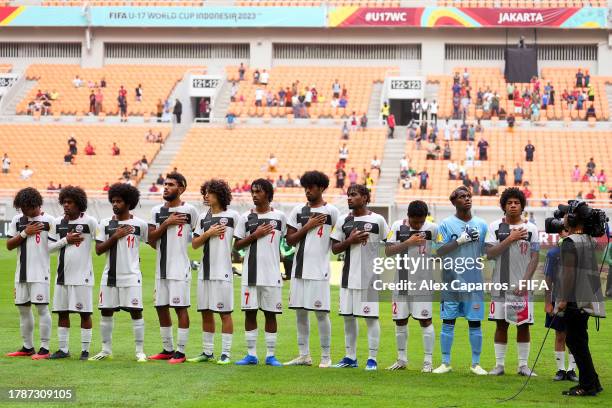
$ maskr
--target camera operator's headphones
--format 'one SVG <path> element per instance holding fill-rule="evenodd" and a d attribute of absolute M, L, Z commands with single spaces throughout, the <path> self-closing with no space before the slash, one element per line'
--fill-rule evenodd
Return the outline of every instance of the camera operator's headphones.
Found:
<path fill-rule="evenodd" d="M 578 213 L 582 207 L 588 207 L 587 203 L 582 200 L 569 200 L 567 208 L 567 219 L 569 227 L 576 227 L 578 224 L 578 218 L 579 220 Z"/>

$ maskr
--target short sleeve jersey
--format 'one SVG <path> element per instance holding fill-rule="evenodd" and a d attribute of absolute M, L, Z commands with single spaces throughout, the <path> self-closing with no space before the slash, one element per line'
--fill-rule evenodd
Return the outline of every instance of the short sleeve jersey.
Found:
<path fill-rule="evenodd" d="M 12 220 L 9 226 L 8 237 L 12 238 L 23 232 L 28 224 L 40 222 L 44 225 L 43 230 L 39 233 L 28 236 L 17 249 L 17 264 L 15 274 L 15 283 L 50 283 L 50 262 L 49 241 L 55 241 L 52 231 L 55 229 L 55 220 L 52 216 L 42 213 L 36 217 L 27 217 L 22 214 L 17 214 Z"/>
<path fill-rule="evenodd" d="M 297 230 L 301 229 L 308 221 L 310 217 L 320 214 L 326 214 L 326 219 L 324 224 L 308 231 L 305 237 L 296 245 L 296 254 L 294 258 L 292 270 L 292 276 L 299 279 L 320 280 L 329 280 L 330 276 L 330 264 L 331 234 L 339 216 L 339 210 L 334 206 L 327 203 L 320 207 L 312 208 L 308 205 L 300 205 L 295 207 L 290 214 L 287 225 Z"/>
<path fill-rule="evenodd" d="M 198 279 L 203 280 L 215 280 L 232 281 L 233 275 L 231 258 L 232 254 L 232 246 L 235 229 L 240 220 L 240 215 L 234 210 L 228 209 L 219 213 L 213 214 L 209 212 L 202 213 L 198 219 L 194 234 L 195 237 L 202 235 L 214 225 L 222 225 L 226 228 L 224 233 L 218 236 L 211 237 L 203 244 L 202 257 L 199 269 Z"/>
<path fill-rule="evenodd" d="M 242 286 L 269 286 L 278 287 L 282 286 L 282 282 L 280 270 L 280 246 L 281 238 L 285 235 L 287 222 L 285 214 L 277 210 L 272 209 L 264 214 L 258 214 L 253 210 L 246 212 L 242 215 L 237 227 L 234 231 L 234 235 L 239 239 L 243 239 L 252 234 L 260 225 L 267 224 L 274 226 L 272 233 L 266 235 L 251 243 L 246 249 L 243 263 L 242 278 Z"/>
<path fill-rule="evenodd" d="M 156 279 L 187 280 L 191 280 L 191 266 L 188 254 L 188 249 L 192 234 L 195 229 L 198 218 L 198 214 L 196 208 L 189 203 L 183 203 L 176 207 L 167 207 L 162 204 L 155 206 L 152 210 L 150 224 L 157 228 L 173 213 L 187 214 L 187 223 L 179 225 L 171 225 L 167 229 L 157 241 L 156 244 L 157 255 L 156 260 Z"/>
<path fill-rule="evenodd" d="M 96 241 L 103 242 L 109 239 L 121 225 L 130 225 L 132 229 L 131 233 L 118 240 L 115 245 L 106 252 L 106 261 L 101 280 L 102 285 L 114 287 L 121 287 L 140 286 L 142 283 L 142 277 L 140 265 L 140 256 L 139 252 L 141 244 L 146 244 L 148 240 L 148 224 L 143 220 L 137 217 L 133 217 L 127 220 L 119 221 L 113 218 L 107 218 L 102 220 L 99 225 L 96 234 Z"/>

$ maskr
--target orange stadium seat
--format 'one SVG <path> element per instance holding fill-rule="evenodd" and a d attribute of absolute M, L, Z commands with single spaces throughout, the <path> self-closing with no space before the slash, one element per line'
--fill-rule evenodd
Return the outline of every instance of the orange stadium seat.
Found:
<path fill-rule="evenodd" d="M 484 136 L 489 143 L 488 160 L 476 162 L 472 168 L 465 168 L 472 181 L 476 176 L 482 181 L 484 177 L 490 178 L 503 164 L 508 172 L 507 181 L 510 186 L 513 181 L 512 171 L 518 162 L 524 170 L 523 180 L 529 182 L 529 187 L 533 194 L 529 204 L 538 207 L 541 199 L 545 193 L 551 199 L 574 198 L 580 190 L 584 195 L 593 189 L 599 199 L 607 200 L 608 194 L 597 193 L 597 182 L 572 182 L 570 177 L 576 163 L 584 174 L 586 164 L 592 156 L 597 164 L 597 174 L 602 168 L 607 174 L 611 167 L 612 145 L 608 142 L 612 136 L 612 132 L 586 130 L 576 131 L 560 130 L 556 131 L 539 129 L 527 130 L 517 130 L 509 134 L 506 129 L 485 129 Z M 448 203 L 448 192 L 459 185 L 461 180 L 448 180 L 448 160 L 426 160 L 426 149 L 416 150 L 413 142 L 409 141 L 406 152 L 410 160 L 410 166 L 418 172 L 426 168 L 430 176 L 427 190 L 418 190 L 418 183 L 413 183 L 413 188 L 408 190 L 398 187 L 396 199 L 397 203 L 406 203 L 417 197 L 438 197 L 441 202 Z M 460 165 L 465 156 L 466 141 L 451 141 L 452 159 Z M 525 162 L 524 148 L 529 139 L 536 148 L 534 162 Z M 484 205 L 497 205 L 499 198 L 474 197 L 475 204 Z"/>
<path fill-rule="evenodd" d="M 269 69 L 269 84 L 262 89 L 269 90 L 276 96 L 281 87 L 285 89 L 297 81 L 298 92 L 307 87 L 315 86 L 320 99 L 324 100 L 312 104 L 309 110 L 310 117 L 340 117 L 349 115 L 354 111 L 360 116 L 367 111 L 373 82 L 382 82 L 389 71 L 397 68 L 383 67 L 312 67 L 280 66 Z M 252 79 L 255 68 L 248 68 L 245 74 L 245 80 L 239 82 L 238 96 L 243 95 L 244 103 L 238 101 L 230 104 L 230 111 L 241 111 L 249 116 L 254 116 L 250 108 L 255 105 L 255 90 L 259 85 L 254 85 Z M 341 86 L 346 86 L 348 95 L 348 104 L 346 110 L 332 109 L 330 103 L 332 99 L 332 85 L 337 78 Z M 239 77 L 237 65 L 226 68 L 227 77 L 229 81 L 238 81 Z M 291 112 L 291 108 L 284 110 L 280 107 L 278 115 L 282 117 Z"/>
<path fill-rule="evenodd" d="M 48 124 L 3 124 L 0 128 L 0 144 L 11 159 L 11 173 L 0 175 L 0 189 L 15 189 L 31 186 L 45 190 L 50 181 L 63 185 L 74 184 L 90 190 L 101 191 L 106 182 L 113 183 L 121 177 L 124 167 L 131 169 L 133 164 L 145 154 L 150 164 L 159 151 L 159 144 L 145 142 L 145 135 L 150 128 L 154 133 L 162 132 L 164 139 L 169 134 L 170 126 L 156 125 L 150 127 L 139 125 L 91 125 L 46 123 Z M 65 165 L 62 160 L 68 149 L 67 141 L 72 134 L 77 141 L 78 151 L 74 165 Z M 20 172 L 26 164 L 35 172 L 28 181 L 20 180 Z M 96 156 L 86 156 L 83 151 L 88 141 L 96 148 Z M 121 155 L 112 157 L 110 149 L 114 141 L 120 149 Z"/>
<path fill-rule="evenodd" d="M 334 188 L 336 179 L 333 175 L 338 158 L 338 149 L 345 141 L 349 150 L 349 157 L 346 164 L 347 174 L 353 166 L 361 176 L 364 169 L 369 169 L 374 154 L 381 158 L 384 150 L 385 136 L 385 129 L 371 129 L 365 132 L 356 134 L 347 141 L 340 140 L 340 131 L 336 128 L 276 128 L 240 127 L 232 130 L 195 126 L 189 132 L 179 152 L 168 169 L 176 168 L 190 180 L 188 190 L 192 192 L 198 192 L 201 182 L 212 177 L 226 179 L 232 188 L 237 183 L 242 184 L 245 179 L 250 182 L 254 179 L 269 176 L 275 180 L 281 174 L 285 179 L 289 173 L 294 178 L 309 170 L 317 169 L 326 173 L 331 179 L 329 194 L 340 194 L 340 190 Z M 278 160 L 279 164 L 276 173 L 268 172 L 267 163 L 270 154 L 274 154 Z M 280 189 L 280 193 L 295 193 L 294 200 L 303 201 L 303 193 L 300 189 Z M 378 176 L 375 171 L 372 176 L 376 182 Z"/>
<path fill-rule="evenodd" d="M 127 91 L 128 114 L 141 116 L 145 114 L 152 115 L 156 114 L 158 99 L 165 101 L 170 95 L 177 82 L 181 80 L 185 73 L 190 70 L 203 70 L 203 67 L 172 66 L 164 66 L 110 65 L 103 68 L 82 68 L 77 65 L 50 65 L 36 64 L 28 67 L 25 78 L 39 81 L 17 106 L 17 114 L 26 114 L 28 103 L 34 99 L 39 89 L 43 92 L 56 90 L 60 95 L 59 100 L 53 101 L 51 111 L 69 115 L 87 114 L 89 110 L 89 95 L 92 90 L 88 86 L 88 81 L 98 84 L 103 77 L 107 83 L 106 88 L 101 88 L 104 96 L 103 107 L 103 112 L 108 115 L 114 115 L 118 113 L 117 102 L 118 90 L 122 84 Z M 143 97 L 141 102 L 135 101 L 135 88 L 142 83 Z M 72 81 L 77 74 L 83 81 L 83 86 L 75 88 Z"/>

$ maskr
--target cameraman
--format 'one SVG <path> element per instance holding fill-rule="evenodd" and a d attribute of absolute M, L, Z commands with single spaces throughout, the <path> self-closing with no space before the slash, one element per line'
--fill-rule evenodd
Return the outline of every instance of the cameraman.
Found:
<path fill-rule="evenodd" d="M 570 202 L 570 206 L 558 206 L 564 214 L 564 225 L 569 234 L 561 243 L 561 259 L 560 290 L 557 294 L 556 304 L 558 312 L 563 312 L 567 330 L 566 343 L 574 358 L 579 371 L 579 384 L 561 394 L 571 396 L 594 396 L 603 390 L 594 367 L 588 344 L 588 320 L 591 315 L 600 315 L 604 314 L 595 306 L 597 291 L 601 296 L 601 286 L 598 291 L 594 276 L 599 280 L 598 267 L 595 252 L 595 242 L 585 229 L 585 224 L 589 223 L 592 211 L 585 202 Z"/>

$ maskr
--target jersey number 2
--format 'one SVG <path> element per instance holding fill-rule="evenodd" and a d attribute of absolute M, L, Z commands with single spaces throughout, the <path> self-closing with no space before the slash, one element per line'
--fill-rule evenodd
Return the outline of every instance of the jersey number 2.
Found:
<path fill-rule="evenodd" d="M 182 237 L 183 235 L 183 224 L 179 224 L 178 227 L 177 231 L 177 235 L 178 237 Z"/>

